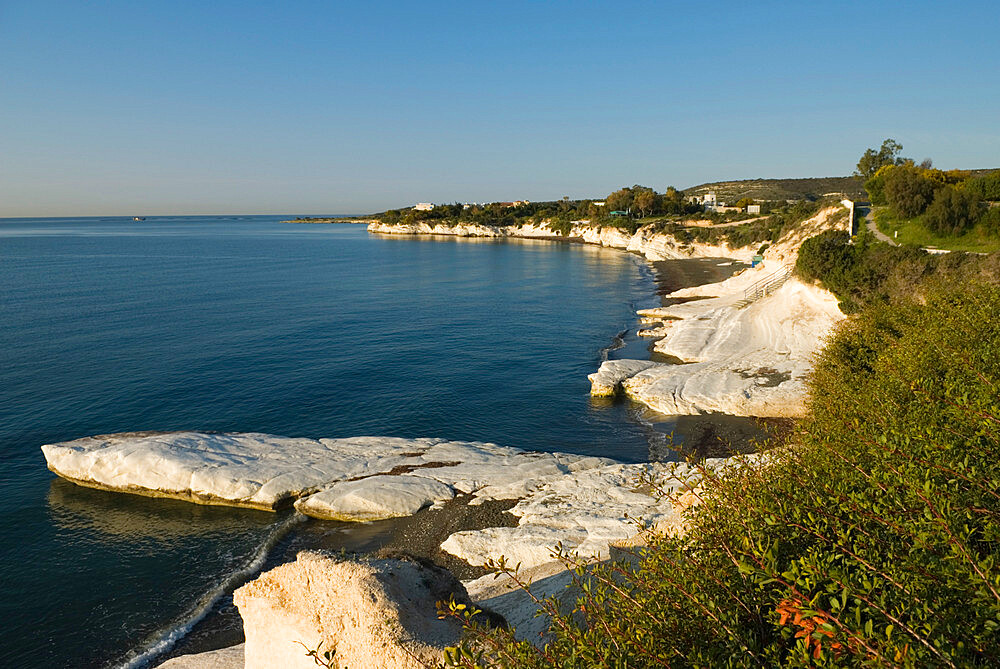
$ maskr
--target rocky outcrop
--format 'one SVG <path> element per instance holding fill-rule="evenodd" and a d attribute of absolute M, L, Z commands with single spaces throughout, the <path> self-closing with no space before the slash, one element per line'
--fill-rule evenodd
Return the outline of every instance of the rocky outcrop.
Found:
<path fill-rule="evenodd" d="M 234 592 L 234 601 L 244 621 L 246 669 L 305 669 L 317 666 L 305 652 L 309 649 L 334 652 L 332 666 L 356 669 L 421 669 L 441 663 L 445 647 L 457 645 L 462 625 L 453 619 L 438 619 L 437 602 L 471 603 L 462 584 L 444 569 L 409 560 L 344 561 L 320 554 L 303 552 L 294 563 L 278 566 Z"/>
<path fill-rule="evenodd" d="M 741 309 L 735 300 L 742 296 L 742 289 L 714 298 L 645 311 L 673 318 L 653 350 L 689 364 L 656 364 L 636 365 L 638 372 L 627 374 L 629 361 L 608 361 L 591 378 L 593 395 L 606 395 L 612 385 L 623 394 L 663 413 L 672 415 L 717 412 L 743 416 L 799 416 L 804 412 L 807 393 L 806 379 L 812 367 L 812 360 L 833 328 L 843 317 L 835 297 L 825 290 L 791 279 L 772 295 Z M 754 278 L 755 274 L 747 272 L 746 278 Z"/>
<path fill-rule="evenodd" d="M 767 296 L 747 304 L 749 288 L 778 274 L 784 276 L 795 263 L 802 240 L 842 224 L 837 208 L 826 209 L 798 226 L 767 250 L 765 263 L 738 273 L 723 282 L 679 290 L 667 296 L 673 298 L 702 298 L 637 312 L 647 322 L 660 322 L 660 327 L 644 331 L 645 335 L 662 337 L 653 346 L 654 351 L 687 364 L 669 364 L 626 360 L 606 361 L 591 378 L 593 396 L 621 393 L 664 414 L 675 415 L 715 412 L 741 416 L 794 417 L 804 414 L 807 396 L 806 380 L 812 367 L 812 359 L 836 324 L 844 318 L 835 296 L 826 290 L 790 279 Z"/>
<path fill-rule="evenodd" d="M 621 382 L 655 365 L 653 362 L 641 360 L 608 360 L 603 363 L 598 371 L 588 376 L 592 384 L 591 395 L 596 396 L 613 396 L 621 393 Z"/>
<path fill-rule="evenodd" d="M 300 553 L 296 562 L 276 568 L 235 592 L 234 599 L 244 619 L 246 644 L 219 655 L 219 661 L 245 655 L 247 668 L 314 666 L 306 650 L 335 651 L 333 666 L 366 667 L 406 667 L 435 666 L 444 647 L 455 644 L 461 629 L 436 619 L 436 603 L 451 598 L 486 610 L 482 620 L 496 624 L 501 618 L 514 628 L 516 638 L 538 644 L 546 642 L 547 617 L 539 614 L 536 598 L 554 597 L 565 607 L 571 607 L 579 591 L 573 587 L 574 574 L 552 555 L 557 544 L 584 560 L 619 559 L 645 544 L 650 532 L 673 534 L 686 531 L 686 509 L 699 502 L 704 475 L 722 475 L 728 468 L 763 462 L 766 454 L 709 460 L 698 466 L 682 463 L 612 465 L 483 488 L 473 495 L 472 504 L 518 496 L 521 500 L 511 511 L 519 520 L 517 527 L 491 528 L 453 533 L 441 548 L 478 565 L 502 558 L 510 565 L 520 564 L 519 579 L 531 582 L 525 591 L 508 576 L 487 575 L 459 585 L 448 572 L 421 562 L 394 559 L 345 561 L 314 553 Z M 180 669 L 197 669 L 217 659 L 214 652 L 177 658 L 166 665 Z"/>
<path fill-rule="evenodd" d="M 41 447 L 50 469 L 62 477 L 85 486 L 151 496 L 178 498 L 193 502 L 274 510 L 298 500 L 298 511 L 321 518 L 364 521 L 410 515 L 424 507 L 452 499 L 456 493 L 468 494 L 490 485 L 523 485 L 526 480 L 611 464 L 612 460 L 572 454 L 529 452 L 488 443 L 382 437 L 364 437 L 316 440 L 251 433 L 175 433 L 128 433 L 92 437 Z"/>
<path fill-rule="evenodd" d="M 615 464 L 559 476 L 541 477 L 515 490 L 501 486 L 486 488 L 477 493 L 474 500 L 519 498 L 518 503 L 507 512 L 518 518 L 517 526 L 488 528 L 453 533 L 443 543 L 441 549 L 474 565 L 485 565 L 491 560 L 505 559 L 509 565 L 519 564 L 526 570 L 554 560 L 553 549 L 558 545 L 584 559 L 604 559 L 608 557 L 609 545 L 636 535 L 640 527 L 654 527 L 663 532 L 679 531 L 683 526 L 684 506 L 677 506 L 677 497 L 699 486 L 705 471 L 718 474 L 730 467 L 756 461 L 760 456 L 751 455 L 734 458 L 709 458 L 697 466 L 686 463 Z M 641 484 L 642 479 L 656 481 L 655 489 Z"/>

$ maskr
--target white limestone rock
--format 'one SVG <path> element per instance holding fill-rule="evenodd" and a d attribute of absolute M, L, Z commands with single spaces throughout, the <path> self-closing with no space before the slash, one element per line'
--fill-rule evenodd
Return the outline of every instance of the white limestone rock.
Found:
<path fill-rule="evenodd" d="M 799 416 L 804 412 L 807 393 L 806 380 L 812 368 L 812 360 L 836 325 L 844 318 L 833 295 L 823 289 L 790 279 L 772 295 L 741 309 L 734 306 L 733 294 L 658 309 L 680 318 L 654 346 L 654 350 L 693 363 L 681 365 L 655 364 L 621 380 L 621 388 L 624 394 L 663 413 L 675 415 L 714 412 L 748 416 Z"/>
<path fill-rule="evenodd" d="M 667 491 L 678 490 L 695 484 L 697 473 L 684 463 L 651 464 L 614 464 L 571 473 L 535 479 L 530 490 L 520 486 L 515 490 L 498 487 L 484 489 L 479 494 L 493 498 L 522 498 L 509 512 L 519 518 L 518 526 L 456 532 L 444 541 L 441 549 L 475 565 L 484 565 L 503 556 L 509 564 L 531 568 L 553 560 L 553 549 L 558 545 L 583 557 L 603 558 L 607 556 L 609 543 L 627 538 L 637 533 L 639 525 L 672 525 L 681 520 L 671 500 L 654 495 L 639 485 L 640 474 L 655 474 Z"/>
<path fill-rule="evenodd" d="M 509 576 L 489 574 L 480 578 L 464 582 L 470 597 L 478 606 L 488 609 L 502 616 L 510 626 L 517 640 L 530 642 L 540 647 L 551 639 L 547 634 L 550 618 L 540 610 L 534 598 L 541 599 L 555 597 L 564 613 L 569 611 L 581 593 L 578 588 L 573 587 L 573 573 L 567 570 L 561 562 L 551 561 L 546 563 L 519 571 L 518 578 L 530 583 L 527 590 L 521 588 Z"/>
<path fill-rule="evenodd" d="M 425 505 L 449 500 L 456 492 L 469 493 L 495 485 L 522 487 L 537 477 L 567 473 L 608 464 L 611 460 L 571 454 L 529 452 L 488 443 L 381 437 L 362 437 L 318 440 L 247 433 L 208 434 L 192 432 L 169 433 L 128 433 L 88 438 L 41 447 L 51 470 L 64 478 L 86 486 L 153 496 L 172 497 L 196 502 L 272 510 L 318 492 L 315 502 L 299 504 L 299 509 L 306 514 L 355 520 L 368 520 L 414 513 Z"/>
<path fill-rule="evenodd" d="M 587 376 L 592 385 L 591 392 L 592 396 L 613 396 L 621 392 L 621 382 L 625 379 L 629 378 L 642 371 L 656 365 L 652 362 L 640 360 L 608 360 L 603 362 L 598 371 Z"/>
<path fill-rule="evenodd" d="M 358 480 L 339 482 L 319 492 L 299 500 L 294 504 L 297 510 L 312 517 L 343 521 L 371 521 L 412 515 L 429 506 L 452 499 L 455 493 L 451 487 L 438 481 L 420 476 L 399 476 L 378 475 Z"/>
<path fill-rule="evenodd" d="M 295 562 L 276 567 L 234 592 L 234 601 L 244 621 L 246 669 L 304 669 L 315 666 L 302 647 L 336 652 L 334 666 L 346 666 L 352 669 L 422 669 L 442 663 L 444 647 L 457 645 L 462 625 L 453 619 L 438 620 L 437 601 L 448 601 L 453 595 L 457 601 L 469 602 L 464 587 L 447 570 L 407 560 L 388 560 L 344 561 L 320 554 L 302 552 Z"/>
<path fill-rule="evenodd" d="M 422 222 L 413 224 L 390 224 L 374 221 L 368 225 L 368 232 L 384 234 L 423 235 L 442 235 L 460 237 L 545 239 L 565 239 L 581 241 L 594 245 L 625 250 L 640 254 L 653 261 L 699 257 L 738 257 L 748 260 L 753 253 L 753 247 L 733 248 L 725 244 L 688 243 L 679 241 L 671 235 L 655 231 L 651 226 L 644 226 L 632 235 L 618 227 L 604 226 L 591 226 L 588 220 L 572 221 L 572 227 L 567 235 L 561 235 L 543 223 L 495 227 L 470 224 L 455 224 Z"/>

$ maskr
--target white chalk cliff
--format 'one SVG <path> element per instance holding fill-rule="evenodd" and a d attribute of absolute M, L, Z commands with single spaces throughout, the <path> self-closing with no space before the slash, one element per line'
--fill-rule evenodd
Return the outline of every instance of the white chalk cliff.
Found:
<path fill-rule="evenodd" d="M 747 305 L 747 289 L 771 277 L 787 274 L 795 263 L 802 240 L 842 224 L 835 217 L 836 207 L 819 212 L 767 250 L 765 263 L 743 271 L 722 282 L 679 290 L 666 297 L 691 299 L 683 303 L 638 311 L 645 324 L 659 323 L 646 333 L 662 337 L 652 346 L 656 352 L 671 356 L 687 364 L 672 364 L 625 360 L 607 361 L 590 377 L 593 396 L 624 394 L 664 414 L 676 415 L 715 412 L 746 416 L 799 416 L 805 411 L 808 374 L 812 367 L 812 360 L 836 324 L 844 318 L 832 293 L 793 278 Z"/>
<path fill-rule="evenodd" d="M 756 247 L 734 248 L 726 244 L 681 243 L 671 235 L 653 231 L 650 227 L 644 227 L 631 234 L 619 228 L 607 226 L 592 226 L 586 221 L 575 222 L 568 235 L 561 235 L 544 224 L 527 224 L 515 226 L 495 227 L 472 224 L 427 223 L 405 224 L 387 224 L 376 221 L 369 224 L 367 230 L 372 233 L 403 235 L 437 235 L 461 237 L 546 239 L 568 239 L 638 253 L 653 261 L 699 257 L 730 257 L 737 256 L 747 261 Z"/>

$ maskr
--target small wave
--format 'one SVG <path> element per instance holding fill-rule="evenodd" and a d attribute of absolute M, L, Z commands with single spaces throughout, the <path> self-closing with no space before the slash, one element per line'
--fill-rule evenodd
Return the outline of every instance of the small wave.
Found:
<path fill-rule="evenodd" d="M 168 651 L 208 614 L 216 602 L 250 576 L 261 569 L 269 552 L 280 539 L 285 536 L 293 526 L 305 520 L 306 516 L 295 513 L 276 525 L 255 552 L 241 567 L 227 576 L 224 580 L 198 600 L 196 604 L 178 619 L 154 635 L 152 639 L 139 648 L 135 649 L 120 663 L 116 665 L 116 669 L 138 669 L 145 666 L 159 655 Z"/>
<path fill-rule="evenodd" d="M 628 328 L 620 332 L 613 338 L 611 343 L 600 351 L 601 361 L 603 362 L 608 360 L 610 352 L 616 350 L 623 348 L 625 345 L 625 337 L 628 332 Z"/>
<path fill-rule="evenodd" d="M 679 460 L 678 443 L 673 428 L 668 433 L 656 429 L 655 423 L 676 423 L 672 420 L 651 420 L 646 408 L 636 407 L 629 412 L 630 417 L 645 429 L 649 449 L 648 458 L 650 462 L 670 462 Z"/>

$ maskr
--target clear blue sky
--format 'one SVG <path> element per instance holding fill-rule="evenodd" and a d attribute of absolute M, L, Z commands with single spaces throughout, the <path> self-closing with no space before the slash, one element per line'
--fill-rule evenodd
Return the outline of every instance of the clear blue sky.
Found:
<path fill-rule="evenodd" d="M 660 190 L 725 179 L 849 174 L 863 150 L 889 136 L 902 143 L 907 157 L 932 157 L 938 167 L 1000 167 L 1000 14 L 994 2 L 453 2 L 364 2 L 94 1 L 0 0 L 0 216 L 201 213 L 355 213 L 427 201 L 444 202 L 600 196 L 623 185 L 641 183 Z"/>

